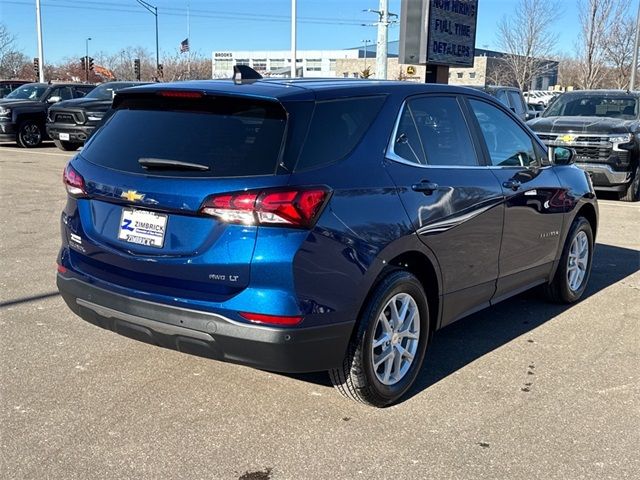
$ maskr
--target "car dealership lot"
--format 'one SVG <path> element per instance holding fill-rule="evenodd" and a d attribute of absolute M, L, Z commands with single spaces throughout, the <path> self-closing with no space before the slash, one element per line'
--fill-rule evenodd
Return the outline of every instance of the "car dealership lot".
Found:
<path fill-rule="evenodd" d="M 55 285 L 55 259 L 59 243 L 59 214 L 66 199 L 60 176 L 69 155 L 49 146 L 30 151 L 0 145 L 0 176 L 2 273 L 0 277 L 0 477 L 5 478 L 269 478 L 630 478 L 640 469 L 637 447 L 640 437 L 640 357 L 640 205 L 606 200 L 600 201 L 600 228 L 588 298 L 570 308 L 545 303 L 536 292 L 526 293 L 472 316 L 436 334 L 417 387 L 400 405 L 382 410 L 356 405 L 334 392 L 324 375 L 282 376 L 160 349 L 96 328 L 73 315 L 58 296 Z"/>

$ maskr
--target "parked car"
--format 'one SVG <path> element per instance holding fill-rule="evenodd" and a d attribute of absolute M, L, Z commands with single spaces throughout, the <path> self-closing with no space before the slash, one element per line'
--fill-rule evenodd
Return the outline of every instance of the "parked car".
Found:
<path fill-rule="evenodd" d="M 503 86 L 486 86 L 484 87 L 470 87 L 473 88 L 477 88 L 498 99 L 502 103 L 513 111 L 521 120 L 525 121 L 534 118 L 529 111 L 526 104 L 521 90 L 515 87 Z"/>
<path fill-rule="evenodd" d="M 47 133 L 59 149 L 67 151 L 77 150 L 86 141 L 102 120 L 104 116 L 110 108 L 116 92 L 121 89 L 145 84 L 141 82 L 114 81 L 102 84 L 96 87 L 84 97 L 63 101 L 58 103 L 49 109 L 46 127 Z"/>
<path fill-rule="evenodd" d="M 621 200 L 634 201 L 640 199 L 640 93 L 614 90 L 569 91 L 562 95 L 551 104 L 541 117 L 530 122 L 529 125 L 547 145 L 569 147 L 576 151 L 576 163 L 590 174 L 596 190 L 616 192 Z"/>
<path fill-rule="evenodd" d="M 586 173 L 572 165 L 570 149 L 547 149 L 510 109 L 481 91 L 445 85 L 361 80 L 255 80 L 249 81 L 204 81 L 146 85 L 117 93 L 110 116 L 68 164 L 63 174 L 68 197 L 61 219 L 62 245 L 58 258 L 57 286 L 69 308 L 89 323 L 157 345 L 277 372 L 305 372 L 328 370 L 332 382 L 342 394 L 371 405 L 384 406 L 397 401 L 415 382 L 433 331 L 538 284 L 556 301 L 570 303 L 581 299 L 587 285 L 598 221 L 597 201 Z"/>
<path fill-rule="evenodd" d="M 93 85 L 70 83 L 57 83 L 53 84 L 39 83 L 28 83 L 16 89 L 0 100 L 0 142 L 17 142 L 19 146 L 30 148 L 39 146 L 46 137 L 45 127 L 47 112 L 51 105 L 62 100 L 83 97 L 93 89 Z"/>
<path fill-rule="evenodd" d="M 523 93 L 523 95 L 527 102 L 528 103 L 538 104 L 546 107 L 554 99 L 558 92 L 535 90 L 531 90 Z"/>
<path fill-rule="evenodd" d="M 0 99 L 3 98 L 17 88 L 25 84 L 30 83 L 30 81 L 18 80 L 0 80 Z"/>
<path fill-rule="evenodd" d="M 529 113 L 529 119 L 537 118 L 537 117 L 541 116 L 545 109 L 545 106 L 541 104 L 532 103 L 528 103 L 527 106 Z"/>

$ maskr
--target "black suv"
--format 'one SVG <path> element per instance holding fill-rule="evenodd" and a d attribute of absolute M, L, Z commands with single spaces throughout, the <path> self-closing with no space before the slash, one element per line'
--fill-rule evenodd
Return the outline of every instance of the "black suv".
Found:
<path fill-rule="evenodd" d="M 111 107 L 116 91 L 125 88 L 145 84 L 141 82 L 133 82 L 117 81 L 102 84 L 92 90 L 89 94 L 82 98 L 78 98 L 61 102 L 49 109 L 46 128 L 48 134 L 59 149 L 67 151 L 72 151 L 82 146 L 99 124 L 106 113 Z"/>
<path fill-rule="evenodd" d="M 47 112 L 50 106 L 59 101 L 83 97 L 96 87 L 91 85 L 72 83 L 58 83 L 54 84 L 38 83 L 29 83 L 16 89 L 0 100 L 0 142 L 16 142 L 21 146 L 27 148 L 38 147 L 46 137 L 45 126 Z"/>
<path fill-rule="evenodd" d="M 635 201 L 640 198 L 640 93 L 614 90 L 594 90 L 592 91 L 576 91 L 564 93 L 551 104 L 540 118 L 534 119 L 528 123 L 544 143 L 550 146 L 572 147 L 576 152 L 576 164 L 590 173 L 595 190 L 612 191 L 617 192 L 620 200 Z"/>
<path fill-rule="evenodd" d="M 494 86 L 476 87 L 471 87 L 482 91 L 494 97 L 518 116 L 521 120 L 525 121 L 535 117 L 530 113 L 521 90 L 515 87 L 505 86 Z"/>

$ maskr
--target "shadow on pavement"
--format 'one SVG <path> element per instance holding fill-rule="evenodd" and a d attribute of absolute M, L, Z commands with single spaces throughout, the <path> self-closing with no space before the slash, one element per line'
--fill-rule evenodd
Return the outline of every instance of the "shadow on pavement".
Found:
<path fill-rule="evenodd" d="M 428 350 L 424 365 L 413 388 L 404 398 L 405 400 L 414 396 L 475 360 L 549 321 L 573 306 L 553 304 L 546 301 L 540 289 L 533 289 L 474 314 L 437 332 Z M 588 289 L 583 300 L 629 276 L 640 269 L 640 252 L 634 250 L 597 243 Z M 290 377 L 330 387 L 328 376 L 323 371 L 314 374 L 290 375 Z"/>
<path fill-rule="evenodd" d="M 53 297 L 58 296 L 60 292 L 56 291 L 25 297 L 4 301 L 0 302 L 0 308 L 2 308 L 21 304 L 28 303 Z"/>

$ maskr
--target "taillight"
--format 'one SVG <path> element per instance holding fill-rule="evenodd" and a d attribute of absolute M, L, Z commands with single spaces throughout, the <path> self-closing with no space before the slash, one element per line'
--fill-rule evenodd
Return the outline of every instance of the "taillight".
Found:
<path fill-rule="evenodd" d="M 330 191 L 324 187 L 312 187 L 310 188 L 298 188 L 227 193 L 210 196 L 202 203 L 201 213 L 213 216 L 224 222 L 251 225 L 276 225 L 307 228 L 313 226 L 328 198 Z"/>
<path fill-rule="evenodd" d="M 268 324 L 273 325 L 287 326 L 291 326 L 299 324 L 302 320 L 302 316 L 283 316 L 260 314 L 256 313 L 240 312 L 240 316 L 254 323 Z"/>
<path fill-rule="evenodd" d="M 197 98 L 201 98 L 205 95 L 201 92 L 193 91 L 169 90 L 163 90 L 156 93 L 160 96 L 170 98 L 185 98 L 183 99 L 189 98 L 193 99 Z"/>
<path fill-rule="evenodd" d="M 72 196 L 76 197 L 86 195 L 85 184 L 84 178 L 71 166 L 72 165 L 68 163 L 63 173 L 63 182 L 65 186 L 68 193 Z"/>

